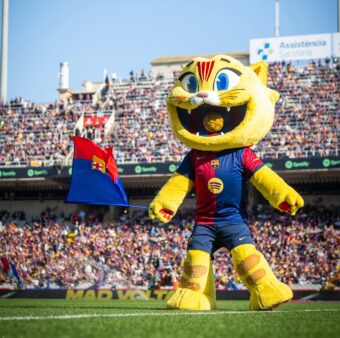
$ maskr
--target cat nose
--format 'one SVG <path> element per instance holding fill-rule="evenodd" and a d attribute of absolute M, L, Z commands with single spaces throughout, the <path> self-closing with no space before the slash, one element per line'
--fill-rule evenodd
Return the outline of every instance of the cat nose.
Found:
<path fill-rule="evenodd" d="M 201 98 L 205 98 L 208 97 L 209 94 L 206 92 L 201 92 L 197 93 L 197 96 Z"/>

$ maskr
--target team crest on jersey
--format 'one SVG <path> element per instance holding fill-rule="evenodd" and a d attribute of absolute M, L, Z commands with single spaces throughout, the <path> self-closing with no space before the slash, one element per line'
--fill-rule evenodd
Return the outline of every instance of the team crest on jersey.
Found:
<path fill-rule="evenodd" d="M 92 158 L 92 170 L 97 170 L 103 173 L 105 173 L 106 170 L 105 161 L 101 159 L 95 155 L 93 155 Z"/>
<path fill-rule="evenodd" d="M 222 180 L 218 178 L 214 177 L 215 178 L 211 178 L 208 182 L 208 188 L 210 192 L 214 194 L 218 194 L 222 192 L 224 188 L 224 185 Z"/>
<path fill-rule="evenodd" d="M 210 166 L 214 169 L 218 168 L 220 164 L 220 161 L 217 159 L 212 160 L 210 162 Z"/>

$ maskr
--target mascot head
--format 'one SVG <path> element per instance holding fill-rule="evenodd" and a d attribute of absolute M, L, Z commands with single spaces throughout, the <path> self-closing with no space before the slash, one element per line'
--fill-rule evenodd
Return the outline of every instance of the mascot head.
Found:
<path fill-rule="evenodd" d="M 172 129 L 177 138 L 191 148 L 208 151 L 218 151 L 249 146 L 256 144 L 269 132 L 273 123 L 274 115 L 274 105 L 280 95 L 275 91 L 267 88 L 267 64 L 262 62 L 246 67 L 232 57 L 223 55 L 218 55 L 210 59 L 199 57 L 195 58 L 184 66 L 172 90 L 167 97 L 167 105 Z"/>

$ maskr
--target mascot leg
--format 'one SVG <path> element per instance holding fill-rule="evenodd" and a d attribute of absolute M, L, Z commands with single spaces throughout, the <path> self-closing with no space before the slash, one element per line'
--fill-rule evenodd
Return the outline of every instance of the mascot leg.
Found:
<path fill-rule="evenodd" d="M 264 257 L 260 252 L 256 250 L 255 246 L 251 244 L 243 244 L 232 249 L 231 253 L 236 272 L 248 289 L 251 294 L 249 308 L 251 310 L 269 310 L 291 299 L 293 296 L 291 289 L 285 284 L 279 281 L 275 276 Z"/>
<path fill-rule="evenodd" d="M 210 302 L 210 309 L 215 309 L 216 307 L 216 297 L 215 280 L 213 267 L 211 258 L 209 264 L 209 269 L 207 281 L 206 286 L 204 291 L 204 295 L 207 296 Z"/>
<path fill-rule="evenodd" d="M 170 298 L 167 303 L 167 308 L 170 309 L 195 310 L 210 310 L 215 308 L 216 301 L 214 276 L 213 269 L 209 253 L 199 250 L 188 250 L 185 262 L 183 268 L 182 276 L 180 286 Z"/>

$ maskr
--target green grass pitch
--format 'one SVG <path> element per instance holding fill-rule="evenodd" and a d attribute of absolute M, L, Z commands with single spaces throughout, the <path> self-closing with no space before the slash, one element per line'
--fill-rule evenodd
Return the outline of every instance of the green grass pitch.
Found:
<path fill-rule="evenodd" d="M 340 337 L 340 302 L 332 302 L 286 303 L 274 311 L 264 312 L 247 312 L 247 302 L 241 301 L 218 301 L 218 310 L 210 312 L 204 312 L 171 311 L 165 310 L 165 301 L 119 301 L 49 300 L 16 299 L 0 299 L 0 338 L 16 337 L 49 338 L 67 337 L 72 338 L 90 337 L 155 338 L 211 338 L 226 337 L 235 338 L 241 337 L 254 338 L 297 338 L 304 337 L 331 338 Z"/>

